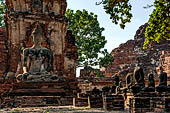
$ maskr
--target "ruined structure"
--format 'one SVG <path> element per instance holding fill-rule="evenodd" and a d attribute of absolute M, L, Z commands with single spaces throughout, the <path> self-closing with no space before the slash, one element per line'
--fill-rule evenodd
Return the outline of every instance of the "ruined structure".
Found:
<path fill-rule="evenodd" d="M 101 78 L 97 78 L 94 76 L 89 76 L 86 74 L 82 74 L 83 77 L 80 80 L 79 85 L 82 90 L 83 88 L 83 93 L 91 91 L 91 95 L 89 95 L 90 99 L 90 103 L 93 98 L 98 96 L 103 99 L 102 103 L 105 110 L 113 110 L 117 109 L 118 110 L 129 109 L 129 113 L 144 113 L 148 112 L 161 113 L 170 112 L 170 96 L 169 92 L 170 86 L 169 80 L 170 76 L 170 45 L 170 41 L 163 40 L 159 43 L 154 43 L 149 46 L 147 50 L 142 49 L 145 37 L 144 32 L 147 24 L 142 25 L 136 33 L 134 40 L 130 40 L 123 44 L 122 44 L 117 48 L 112 51 L 112 55 L 114 56 L 114 62 L 108 68 L 103 71 L 104 75 L 106 75 L 105 79 Z M 120 81 L 124 82 L 124 86 L 119 93 L 108 92 L 101 95 L 96 95 L 92 93 L 92 88 L 96 82 L 100 82 L 98 86 L 94 86 L 96 87 L 101 91 L 101 87 L 105 87 L 106 86 L 108 90 L 110 85 L 108 83 L 103 86 L 103 84 L 107 81 L 106 78 L 112 79 L 112 84 L 114 84 L 113 79 L 117 76 L 115 75 L 119 75 Z M 159 76 L 163 71 L 167 73 L 167 76 L 163 75 Z M 137 67 L 141 67 L 136 70 L 134 69 Z M 85 81 L 81 80 L 84 76 Z M 85 78 L 86 75 L 86 80 Z M 99 81 L 94 81 L 97 80 Z"/>
<path fill-rule="evenodd" d="M 77 49 L 75 45 L 75 38 L 72 34 L 72 32 L 67 30 L 67 21 L 64 15 L 67 5 L 66 0 L 6 0 L 7 10 L 5 16 L 6 29 L 4 28 L 0 28 L 0 69 L 0 76 L 1 82 L 0 87 L 1 103 L 1 107 L 12 106 L 16 107 L 21 106 L 36 106 L 59 105 L 73 105 L 73 98 L 78 90 L 76 78 L 76 71 Z M 10 103 L 16 103 L 14 105 Z"/>
<path fill-rule="evenodd" d="M 121 44 L 118 48 L 114 49 L 111 53 L 114 57 L 114 61 L 104 72 L 106 76 L 112 76 L 117 73 L 119 74 L 119 75 L 122 79 L 124 81 L 126 76 L 128 73 L 132 73 L 136 66 L 139 66 L 143 68 L 146 76 L 151 72 L 155 75 L 157 76 L 157 67 L 161 66 L 159 65 L 163 66 L 164 71 L 167 72 L 168 76 L 170 76 L 170 71 L 169 73 L 170 67 L 170 41 L 164 40 L 163 40 L 159 43 L 154 43 L 147 48 L 149 49 L 144 50 L 142 49 L 145 37 L 144 33 L 146 28 L 148 24 L 143 24 L 145 25 L 140 26 L 135 35 L 134 40 L 129 40 L 125 43 Z"/>
<path fill-rule="evenodd" d="M 115 49 L 112 53 L 115 57 L 114 63 L 113 67 L 109 67 L 106 71 L 106 75 L 110 76 L 117 72 L 120 79 L 106 78 L 95 78 L 87 77 L 83 76 L 79 80 L 79 87 L 84 90 L 80 93 L 77 85 L 76 74 L 76 69 L 77 49 L 75 45 L 75 39 L 71 32 L 72 31 L 67 31 L 67 23 L 64 15 L 66 8 L 66 1 L 64 0 L 6 0 L 7 10 L 5 17 L 6 28 L 0 28 L 0 80 L 1 78 L 0 87 L 0 107 L 15 107 L 56 106 L 65 106 L 72 105 L 81 107 L 82 106 L 89 106 L 92 108 L 103 108 L 106 110 L 123 110 L 128 106 L 130 112 L 134 113 L 155 112 L 170 112 L 170 101 L 169 86 L 167 86 L 167 80 L 165 76 L 160 77 L 160 88 L 166 86 L 168 90 L 154 92 L 148 92 L 142 91 L 145 79 L 144 73 L 152 71 L 156 73 L 156 67 L 162 67 L 169 75 L 169 64 L 170 60 L 168 55 L 169 47 L 169 41 L 156 45 L 153 44 L 149 49 L 144 51 L 141 49 L 144 40 L 144 31 L 147 24 L 141 27 L 134 40 L 129 41 L 125 44 L 120 46 L 120 49 Z M 137 82 L 135 88 L 139 89 L 138 93 L 134 93 L 129 90 L 133 85 L 131 81 L 131 74 L 128 72 L 133 72 L 136 63 L 144 69 L 138 72 L 135 77 Z M 126 78 L 126 73 L 129 73 L 126 88 L 123 89 L 120 82 Z M 115 82 L 117 92 L 112 92 L 109 86 L 113 86 L 114 82 Z M 100 90 L 105 86 L 105 94 Z M 137 38 L 142 36 L 143 38 Z M 154 81 L 152 77 L 152 82 Z"/>

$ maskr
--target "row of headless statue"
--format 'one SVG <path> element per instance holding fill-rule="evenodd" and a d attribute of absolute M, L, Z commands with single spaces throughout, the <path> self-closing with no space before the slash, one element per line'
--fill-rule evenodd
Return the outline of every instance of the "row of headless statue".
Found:
<path fill-rule="evenodd" d="M 160 92 L 164 92 L 168 91 L 169 87 L 168 89 L 167 82 L 167 73 L 163 72 L 162 68 L 160 66 L 160 72 L 161 70 L 159 77 L 159 84 L 156 88 L 155 85 L 155 81 L 154 76 L 151 72 L 148 76 L 148 85 L 146 88 L 145 86 L 144 73 L 142 68 L 141 67 L 137 67 L 134 71 L 134 78 L 136 82 L 134 85 L 129 84 L 129 88 L 128 89 L 134 93 L 137 93 L 141 91 L 148 92 L 156 92 L 154 91 Z"/>
<path fill-rule="evenodd" d="M 126 86 L 128 87 L 124 88 L 124 91 L 129 91 L 133 93 L 144 92 L 156 92 L 154 91 L 161 92 L 165 92 L 169 90 L 167 89 L 170 89 L 168 85 L 167 87 L 167 74 L 165 71 L 164 73 L 161 67 L 160 68 L 160 72 L 161 70 L 159 77 L 159 84 L 156 88 L 155 83 L 154 75 L 152 73 L 148 74 L 148 84 L 146 88 L 145 86 L 144 73 L 142 68 L 140 67 L 136 67 L 134 71 L 133 78 L 131 76 L 133 76 L 129 74 L 128 76 L 127 74 L 126 81 Z M 137 82 L 134 85 L 133 83 L 133 79 Z M 118 82 L 120 81 L 116 81 L 114 82 Z M 120 87 L 119 84 L 118 87 Z"/>
<path fill-rule="evenodd" d="M 102 89 L 102 93 L 104 94 L 109 93 L 117 94 L 122 93 L 131 92 L 135 94 L 141 92 L 156 92 L 154 91 L 161 92 L 165 92 L 170 90 L 170 86 L 167 86 L 167 73 L 163 72 L 161 66 L 160 69 L 161 67 L 161 72 L 159 76 L 159 84 L 156 88 L 155 84 L 154 75 L 152 73 L 148 74 L 148 84 L 146 88 L 145 86 L 144 73 L 142 68 L 140 67 L 136 67 L 133 74 L 128 74 L 126 78 L 126 87 L 124 87 L 123 88 L 122 83 L 117 75 L 114 76 L 114 83 L 112 87 L 111 88 L 107 86 Z M 95 87 L 92 91 L 92 92 L 96 93 L 94 92 L 98 92 L 100 91 L 96 88 Z M 134 79 L 136 81 L 135 84 L 133 83 Z"/>

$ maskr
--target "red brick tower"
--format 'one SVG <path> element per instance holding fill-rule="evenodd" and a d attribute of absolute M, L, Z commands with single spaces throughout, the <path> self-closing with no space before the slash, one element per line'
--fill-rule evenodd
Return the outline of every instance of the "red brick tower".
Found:
<path fill-rule="evenodd" d="M 8 41 L 8 66 L 6 72 L 6 74 L 12 74 L 12 73 L 16 75 L 22 73 L 22 50 L 25 48 L 30 47 L 32 46 L 32 42 L 31 33 L 35 27 L 35 23 L 37 23 L 38 22 L 41 27 L 44 34 L 44 41 L 43 45 L 52 51 L 54 56 L 53 69 L 53 73 L 62 75 L 62 76 L 75 79 L 76 77 L 76 67 L 77 53 L 77 49 L 75 45 L 75 41 L 74 37 L 70 31 L 67 31 L 67 24 L 65 16 L 64 16 L 66 8 L 67 5 L 66 0 L 6 0 L 7 7 L 7 11 L 5 16 L 6 20 L 7 35 Z"/>
<path fill-rule="evenodd" d="M 77 53 L 77 49 L 75 45 L 75 38 L 72 34 L 72 32 L 67 30 L 67 24 L 65 16 L 64 16 L 67 4 L 65 0 L 6 0 L 7 10 L 5 16 L 6 30 L 0 28 L 0 68 L 0 76 L 1 80 L 0 89 L 0 96 L 1 98 L 0 103 L 1 103 L 0 107 L 11 106 L 17 107 L 19 106 L 23 107 L 28 106 L 37 106 L 60 105 L 72 105 L 74 95 L 78 90 L 76 78 L 76 67 Z M 32 38 L 32 33 L 38 22 L 40 29 L 43 34 L 43 47 L 49 49 L 53 54 L 53 70 L 49 73 L 60 76 L 62 80 L 61 79 L 55 82 L 41 82 L 29 83 L 25 82 L 21 83 L 17 83 L 15 76 L 23 73 L 23 51 L 25 48 L 29 48 L 33 45 Z M 16 104 L 9 104 L 14 103 Z"/>

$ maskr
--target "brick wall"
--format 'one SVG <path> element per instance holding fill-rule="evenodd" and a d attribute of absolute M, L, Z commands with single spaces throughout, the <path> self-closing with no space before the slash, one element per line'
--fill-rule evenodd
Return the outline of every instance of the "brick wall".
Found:
<path fill-rule="evenodd" d="M 1 27 L 0 28 L 0 79 L 2 77 L 5 72 L 7 68 L 7 57 L 8 59 L 7 51 L 8 53 L 6 45 L 7 43 L 6 42 L 7 38 L 6 40 L 5 28 Z"/>

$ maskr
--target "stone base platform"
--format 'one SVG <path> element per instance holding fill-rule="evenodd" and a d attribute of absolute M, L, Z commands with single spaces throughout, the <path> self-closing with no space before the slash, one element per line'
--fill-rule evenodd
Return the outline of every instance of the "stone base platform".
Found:
<path fill-rule="evenodd" d="M 158 93 L 152 92 L 154 93 L 140 93 L 136 95 L 135 94 L 133 98 L 130 98 L 130 102 L 129 102 L 130 104 L 129 109 L 130 107 L 129 112 L 132 113 L 147 113 L 145 112 L 163 113 L 170 112 L 170 93 L 168 92 L 162 93 Z"/>
<path fill-rule="evenodd" d="M 47 83 L 24 83 L 0 84 L 0 98 L 1 108 L 6 107 L 27 107 L 46 106 L 64 106 L 73 105 L 73 98 L 76 97 L 77 92 L 79 91 L 77 85 L 77 81 L 68 81 L 70 82 L 65 82 Z"/>
<path fill-rule="evenodd" d="M 89 98 L 90 102 L 90 108 L 103 108 L 103 100 L 102 95 L 93 94 L 89 96 L 90 100 Z"/>
<path fill-rule="evenodd" d="M 90 102 L 89 97 L 89 96 L 85 94 L 81 93 L 79 93 L 76 95 L 78 96 L 73 99 L 73 103 L 74 107 L 88 107 L 89 105 L 89 100 Z"/>
<path fill-rule="evenodd" d="M 88 98 L 75 98 L 74 97 L 73 102 L 74 107 L 88 107 L 89 106 L 88 102 Z"/>
<path fill-rule="evenodd" d="M 14 97 L 5 97 L 1 103 L 1 107 L 0 105 L 1 108 L 12 107 L 16 108 L 17 107 L 38 107 L 53 106 L 72 106 L 73 104 L 73 96 L 67 96 L 63 97 L 59 96 L 16 96 Z"/>
<path fill-rule="evenodd" d="M 120 111 L 124 110 L 124 99 L 123 95 L 119 95 L 113 94 L 115 95 L 103 95 L 103 108 L 106 110 L 110 110 L 108 111 L 113 110 Z"/>

